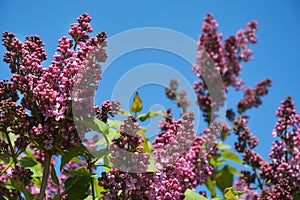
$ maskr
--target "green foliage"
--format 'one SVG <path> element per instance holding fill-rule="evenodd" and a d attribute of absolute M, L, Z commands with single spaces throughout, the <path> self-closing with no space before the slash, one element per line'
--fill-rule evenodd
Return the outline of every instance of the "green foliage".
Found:
<path fill-rule="evenodd" d="M 184 200 L 222 200 L 222 198 L 221 197 L 217 197 L 210 199 L 203 196 L 190 189 L 187 189 L 184 194 L 185 197 Z M 229 188 L 225 188 L 224 193 L 225 200 L 240 200 L 239 196 L 243 194 L 245 192 L 239 191 L 238 192 L 235 188 L 231 187 L 227 187 Z"/>
<path fill-rule="evenodd" d="M 235 188 L 231 187 L 228 187 L 230 188 L 226 188 L 224 191 L 224 196 L 226 199 L 227 200 L 237 200 L 241 199 L 238 197 L 244 193 L 245 192 L 239 191 L 238 192 Z"/>
<path fill-rule="evenodd" d="M 192 190 L 188 189 L 187 189 L 184 194 L 185 197 L 184 200 L 207 200 L 207 198 L 206 198 Z"/>
<path fill-rule="evenodd" d="M 103 195 L 101 192 L 103 192 L 106 190 L 104 188 L 98 185 L 98 179 L 97 178 L 93 178 L 93 183 L 95 188 L 95 192 L 99 200 L 100 199 L 104 196 Z"/>
<path fill-rule="evenodd" d="M 148 119 L 151 118 L 153 118 L 159 115 L 165 116 L 163 115 L 165 115 L 163 111 L 163 110 L 156 111 L 150 110 L 146 113 L 140 114 L 138 117 L 139 120 L 143 122 Z"/>
<path fill-rule="evenodd" d="M 71 200 L 85 199 L 89 194 L 88 195 L 88 191 L 90 184 L 90 176 L 75 176 L 68 178 L 65 182 L 65 186 L 66 188 L 65 193 L 68 194 L 68 199 Z"/>
<path fill-rule="evenodd" d="M 239 164 L 243 164 L 243 162 L 235 153 L 227 151 L 224 151 L 222 155 L 225 160 L 227 160 L 235 162 Z"/>
<path fill-rule="evenodd" d="M 205 184 L 207 188 L 210 192 L 213 197 L 217 196 L 216 195 L 216 186 L 220 191 L 224 191 L 227 188 L 231 187 L 233 184 L 233 179 L 234 175 L 242 176 L 241 175 L 241 173 L 236 170 L 233 166 L 229 165 L 228 164 L 224 165 L 225 161 L 229 161 L 237 163 L 241 165 L 243 164 L 243 161 L 234 153 L 229 151 L 230 147 L 231 146 L 223 144 L 223 142 L 219 142 L 217 146 L 219 150 L 219 151 L 216 155 L 212 156 L 210 156 L 210 164 L 215 168 L 214 172 L 212 176 L 208 178 L 207 182 Z M 221 169 L 219 168 L 222 167 Z"/>
<path fill-rule="evenodd" d="M 231 187 L 233 183 L 233 174 L 228 170 L 228 166 L 226 166 L 228 165 L 224 166 L 224 168 L 216 173 L 215 178 L 217 187 L 222 191 L 226 188 L 229 187 Z"/>
<path fill-rule="evenodd" d="M 75 156 L 86 153 L 87 152 L 86 148 L 82 145 L 81 145 L 77 147 L 76 146 L 71 148 L 62 155 L 61 159 L 60 170 L 62 170 L 65 164 L 66 164 L 72 160 Z"/>
<path fill-rule="evenodd" d="M 209 199 L 201 195 L 190 189 L 187 189 L 184 194 L 185 197 L 184 200 L 209 200 Z M 216 198 L 212 198 L 211 200 L 223 200 L 219 197 L 214 197 Z"/>
<path fill-rule="evenodd" d="M 58 186 L 60 185 L 59 182 L 55 169 L 53 165 L 52 164 L 51 171 L 51 178 L 54 183 Z"/>

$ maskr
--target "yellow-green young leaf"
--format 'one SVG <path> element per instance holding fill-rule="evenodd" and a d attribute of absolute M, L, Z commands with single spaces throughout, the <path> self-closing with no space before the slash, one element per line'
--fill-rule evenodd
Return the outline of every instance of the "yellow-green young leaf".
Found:
<path fill-rule="evenodd" d="M 98 199 L 101 199 L 103 196 L 102 192 L 105 192 L 105 189 L 102 187 L 98 185 L 98 179 L 97 178 L 93 178 L 95 191 Z"/>
<path fill-rule="evenodd" d="M 228 187 L 230 188 L 226 188 L 224 191 L 224 196 L 226 199 L 227 200 L 240 200 L 239 196 L 245 192 L 239 191 L 238 192 L 235 188 L 231 187 Z"/>
<path fill-rule="evenodd" d="M 243 164 L 243 162 L 235 153 L 227 151 L 224 151 L 222 155 L 224 159 L 228 160 L 241 164 Z"/>
<path fill-rule="evenodd" d="M 210 161 L 209 161 L 211 165 L 217 167 L 223 165 L 224 161 L 223 159 L 222 161 L 222 158 L 220 154 L 216 154 L 215 156 L 210 156 Z"/>
<path fill-rule="evenodd" d="M 155 162 L 152 156 L 149 157 L 150 164 L 148 165 L 147 172 L 159 172 L 159 171 L 155 166 Z"/>
<path fill-rule="evenodd" d="M 118 132 L 120 130 L 120 126 L 124 123 L 123 121 L 115 120 L 108 119 L 108 121 L 107 121 L 109 125 L 110 128 L 115 128 Z"/>
<path fill-rule="evenodd" d="M 161 115 L 163 116 L 165 115 L 163 111 L 163 110 L 156 111 L 150 110 L 146 113 L 140 114 L 138 117 L 139 120 L 143 122 L 149 118 L 153 118 L 157 116 L 157 115 Z"/>
<path fill-rule="evenodd" d="M 201 195 L 190 189 L 187 189 L 184 194 L 185 197 L 184 200 L 208 200 L 208 199 Z"/>
<path fill-rule="evenodd" d="M 224 144 L 221 140 L 219 143 L 218 141 L 217 148 L 222 151 L 228 150 L 232 147 L 229 145 Z"/>
<path fill-rule="evenodd" d="M 136 113 L 142 110 L 143 106 L 142 100 L 140 98 L 137 91 L 136 92 L 136 93 L 134 97 L 133 102 L 130 107 L 130 111 L 134 113 Z"/>
<path fill-rule="evenodd" d="M 121 108 L 118 112 L 118 114 L 123 115 L 121 116 L 128 117 L 132 115 L 128 112 L 122 109 Z"/>

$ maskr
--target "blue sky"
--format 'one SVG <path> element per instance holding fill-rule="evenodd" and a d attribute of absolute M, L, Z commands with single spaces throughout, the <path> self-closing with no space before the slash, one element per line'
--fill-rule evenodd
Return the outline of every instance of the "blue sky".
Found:
<path fill-rule="evenodd" d="M 300 33 L 300 2 L 296 0 L 285 1 L 281 0 L 275 0 L 271 3 L 267 1 L 254 0 L 241 2 L 237 0 L 219 1 L 214 0 L 208 1 L 203 0 L 193 1 L 161 1 L 157 0 L 147 1 L 105 1 L 95 0 L 81 1 L 77 0 L 69 1 L 60 1 L 56 0 L 43 2 L 39 1 L 20 1 L 2 0 L 0 4 L 0 32 L 7 31 L 15 33 L 18 38 L 22 40 L 27 36 L 36 34 L 40 35 L 46 46 L 49 61 L 44 63 L 44 67 L 50 63 L 52 56 L 56 49 L 57 41 L 62 35 L 66 35 L 72 22 L 76 22 L 77 17 L 84 12 L 89 13 L 93 19 L 92 24 L 95 32 L 106 31 L 109 37 L 126 30 L 143 27 L 160 27 L 172 29 L 182 33 L 196 40 L 201 32 L 201 26 L 202 20 L 207 13 L 213 13 L 219 24 L 219 30 L 223 33 L 225 38 L 230 35 L 234 35 L 237 30 L 244 27 L 246 23 L 253 19 L 259 21 L 258 44 L 251 47 L 254 51 L 254 60 L 243 65 L 242 76 L 248 86 L 253 86 L 257 82 L 270 76 L 273 82 L 269 95 L 263 99 L 264 103 L 260 108 L 250 111 L 250 127 L 253 133 L 259 137 L 261 142 L 257 149 L 263 156 L 267 157 L 272 140 L 271 132 L 276 123 L 275 112 L 283 99 L 288 95 L 292 96 L 296 103 L 296 109 L 300 109 L 299 80 L 300 67 L 298 59 L 300 55 L 299 47 L 300 41 L 298 37 Z M 100 84 L 99 101 L 110 97 L 109 93 L 119 78 L 131 68 L 146 63 L 159 63 L 171 66 L 182 73 L 191 83 L 196 79 L 191 71 L 189 63 L 167 52 L 149 49 L 141 51 L 132 52 L 122 57 L 111 65 Z M 169 101 L 164 98 L 162 87 L 148 85 L 140 89 L 141 96 L 145 101 L 145 113 L 155 102 L 166 106 Z M 0 78 L 10 78 L 8 66 L 0 61 Z M 241 95 L 230 94 L 227 101 L 228 107 L 236 104 L 237 99 Z M 4 48 L 0 46 L 0 55 L 4 53 Z M 169 79 L 173 78 L 165 76 Z"/>

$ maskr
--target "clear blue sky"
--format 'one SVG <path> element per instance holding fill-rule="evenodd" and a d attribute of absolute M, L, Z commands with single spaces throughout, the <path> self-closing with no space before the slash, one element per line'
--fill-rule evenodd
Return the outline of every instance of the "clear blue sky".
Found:
<path fill-rule="evenodd" d="M 0 4 L 0 32 L 7 31 L 15 33 L 19 39 L 23 40 L 27 36 L 35 34 L 40 35 L 46 46 L 49 61 L 45 63 L 44 68 L 49 64 L 56 49 L 57 41 L 62 35 L 66 35 L 71 23 L 75 22 L 77 17 L 84 12 L 89 13 L 93 19 L 92 24 L 95 32 L 106 31 L 109 37 L 113 35 L 129 29 L 149 26 L 173 29 L 187 35 L 193 39 L 197 40 L 200 33 L 202 20 L 207 13 L 212 13 L 220 24 L 219 29 L 226 37 L 235 33 L 238 29 L 243 28 L 248 21 L 255 19 L 259 21 L 258 44 L 253 46 L 254 54 L 254 60 L 244 65 L 242 76 L 248 86 L 253 86 L 257 82 L 269 76 L 274 81 L 269 94 L 264 100 L 263 106 L 250 112 L 250 126 L 253 133 L 259 137 L 261 142 L 257 149 L 262 155 L 267 156 L 271 145 L 271 133 L 276 121 L 274 114 L 280 103 L 286 96 L 291 95 L 296 103 L 296 109 L 300 109 L 299 80 L 300 67 L 298 59 L 300 55 L 300 39 L 300 2 L 296 0 L 286 1 L 282 0 L 264 1 L 259 0 L 243 1 L 237 0 L 219 1 L 215 0 L 207 1 L 202 0 L 194 1 L 161 1 L 157 0 L 147 1 L 105 1 L 95 0 L 81 1 L 77 0 L 69 1 L 22 1 L 2 0 Z M 122 57 L 111 66 L 100 85 L 100 99 L 110 98 L 107 94 L 121 75 L 132 67 L 147 63 L 155 62 L 169 65 L 179 70 L 193 83 L 195 79 L 187 63 L 165 52 L 146 50 L 140 52 L 134 52 Z M 151 99 L 151 103 L 147 101 L 145 111 L 154 103 L 167 103 L 162 92 L 160 96 L 156 94 L 164 90 L 158 88 L 155 94 L 151 94 L 146 86 L 140 92 L 143 99 Z M 8 66 L 0 61 L 0 78 L 10 78 Z M 238 95 L 228 95 L 228 105 L 235 105 Z M 0 51 L 1 57 L 5 49 L 1 47 Z"/>

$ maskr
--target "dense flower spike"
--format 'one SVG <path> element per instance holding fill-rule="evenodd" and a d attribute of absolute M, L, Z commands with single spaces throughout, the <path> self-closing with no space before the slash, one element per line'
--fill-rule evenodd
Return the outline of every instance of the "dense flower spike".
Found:
<path fill-rule="evenodd" d="M 137 122 L 137 119 L 134 117 L 128 117 L 120 127 L 120 137 L 112 140 L 113 144 L 110 147 L 111 155 L 112 157 L 110 161 L 113 163 L 113 166 L 121 171 L 126 172 L 141 173 L 146 172 L 147 167 L 149 164 L 149 156 L 147 153 L 143 153 L 143 147 L 141 144 L 145 141 L 138 132 L 140 130 L 140 126 Z"/>
<path fill-rule="evenodd" d="M 271 199 L 292 199 L 298 195 L 300 190 L 299 184 L 300 178 L 300 151 L 299 147 L 300 141 L 299 127 L 300 119 L 300 115 L 297 115 L 294 107 L 294 103 L 290 97 L 288 97 L 281 103 L 281 107 L 277 110 L 276 115 L 279 118 L 275 128 L 272 133 L 274 137 L 278 137 L 281 139 L 273 142 L 270 154 L 269 155 L 271 162 L 269 163 L 252 149 L 258 144 L 258 139 L 251 134 L 250 130 L 246 125 L 248 119 L 242 116 L 234 121 L 235 128 L 234 129 L 234 133 L 238 135 L 238 143 L 235 144 L 236 150 L 244 153 L 244 159 L 245 163 L 251 166 L 254 172 L 242 171 L 243 176 L 241 180 L 235 184 L 240 188 L 247 188 L 245 196 L 254 194 L 248 188 L 252 188 L 252 184 L 257 184 L 261 190 L 260 194 L 248 198 L 251 199 L 260 199 L 264 200 Z M 262 89 L 261 94 L 267 91 Z"/>
<path fill-rule="evenodd" d="M 266 79 L 260 82 L 261 83 L 256 84 L 256 86 L 254 89 L 250 88 L 245 88 L 244 91 L 244 98 L 238 103 L 237 108 L 238 106 L 238 111 L 240 114 L 245 112 L 247 110 L 253 108 L 251 107 L 256 107 L 256 108 L 262 104 L 261 96 L 262 97 L 268 94 L 268 87 L 272 86 L 271 85 L 271 81 L 270 79 Z"/>
<path fill-rule="evenodd" d="M 213 168 L 208 163 L 208 152 L 202 153 L 203 144 L 207 138 L 205 136 L 197 138 L 194 130 L 193 129 L 193 114 L 184 115 L 182 119 L 175 121 L 172 117 L 171 111 L 168 110 L 166 119 L 162 121 L 160 125 L 162 132 L 153 142 L 153 157 L 156 162 L 156 168 L 160 171 L 156 175 L 157 179 L 154 179 L 154 184 L 156 199 L 182 199 L 186 189 L 190 188 L 194 188 L 198 185 L 205 183 L 207 179 L 212 173 Z"/>
<path fill-rule="evenodd" d="M 218 25 L 212 14 L 208 14 L 205 18 L 202 27 L 203 34 L 200 37 L 197 46 L 198 54 L 197 63 L 191 68 L 200 79 L 201 80 L 194 83 L 194 89 L 197 95 L 197 102 L 202 111 L 206 122 L 209 123 L 214 114 L 212 111 L 218 111 L 220 107 L 222 107 L 226 97 L 222 95 L 223 94 L 222 90 L 228 91 L 230 85 L 240 91 L 243 87 L 244 83 L 239 77 L 242 68 L 241 61 L 248 62 L 251 58 L 252 52 L 249 48 L 249 44 L 255 44 L 256 40 L 257 22 L 253 21 L 248 23 L 245 30 L 241 30 L 237 32 L 236 36 L 231 36 L 222 43 L 222 35 L 217 31 Z M 209 77 L 215 77 L 220 74 L 225 87 L 226 88 L 214 88 L 214 90 L 219 89 L 220 91 L 215 93 L 220 94 L 219 97 L 213 101 L 208 90 L 206 81 L 213 80 Z M 210 69 L 207 65 L 211 58 L 217 70 L 217 73 Z"/>
<path fill-rule="evenodd" d="M 28 185 L 30 182 L 32 178 L 33 172 L 32 173 L 29 169 L 25 169 L 21 166 L 17 165 L 17 167 L 16 165 L 12 171 L 12 179 L 13 179 L 17 181 L 22 182 L 25 184 L 23 185 Z"/>
<path fill-rule="evenodd" d="M 256 147 L 259 141 L 259 139 L 251 134 L 249 127 L 246 125 L 248 121 L 247 117 L 243 116 L 241 116 L 235 120 L 234 123 L 234 132 L 237 136 L 238 134 L 238 142 L 235 143 L 235 149 L 239 152 L 243 152 L 247 149 L 252 149 Z"/>
<path fill-rule="evenodd" d="M 34 141 L 32 148 L 44 149 L 55 153 L 64 149 L 68 149 L 73 146 L 79 146 L 81 142 L 72 119 L 72 101 L 79 102 L 87 99 L 88 103 L 82 105 L 89 106 L 89 110 L 93 113 L 93 107 L 94 103 L 92 98 L 97 87 L 98 82 L 101 78 L 101 67 L 98 62 L 104 62 L 107 56 L 104 49 L 107 45 L 105 32 L 101 32 L 91 39 L 87 33 L 92 33 L 91 18 L 85 13 L 78 18 L 78 23 L 72 25 L 69 32 L 74 40 L 69 39 L 64 36 L 59 40 L 57 51 L 51 64 L 48 68 L 42 68 L 42 61 L 46 60 L 47 56 L 44 48 L 44 44 L 38 36 L 34 36 L 26 37 L 24 43 L 17 39 L 14 34 L 6 32 L 2 34 L 2 43 L 6 48 L 7 52 L 4 53 L 4 62 L 8 63 L 12 73 L 11 81 L 0 81 L 0 128 L 2 133 L 14 134 L 19 136 L 14 143 L 15 149 L 12 150 L 6 142 L 1 139 L 1 152 L 13 156 L 19 155 L 27 146 L 30 142 Z M 57 186 L 53 184 L 48 189 L 47 196 L 52 197 L 57 191 Z M 115 114 L 119 106 L 118 102 L 112 101 L 113 110 L 107 111 L 110 115 Z M 32 183 L 27 186 L 27 189 L 35 193 L 39 193 L 39 189 Z M 80 84 L 79 93 L 74 93 L 73 88 L 78 86 Z M 20 93 L 20 103 L 17 103 L 19 96 Z M 17 178 L 17 169 L 14 178 Z"/>
<path fill-rule="evenodd" d="M 280 188 L 290 188 L 287 190 L 287 194 L 292 195 L 299 194 L 300 188 L 300 146 L 299 148 L 300 140 L 300 134 L 299 130 L 300 126 L 300 115 L 296 114 L 294 107 L 294 103 L 291 97 L 287 97 L 284 101 L 282 101 L 280 106 L 275 115 L 279 118 L 277 123 L 273 132 L 273 137 L 278 137 L 281 139 L 274 142 L 273 143 L 269 157 L 272 161 L 262 166 L 260 174 L 262 178 L 264 178 L 268 184 L 276 185 L 276 190 L 280 190 Z M 283 185 L 282 180 L 286 180 Z"/>
<path fill-rule="evenodd" d="M 8 87 L 21 91 L 22 97 L 21 104 L 31 112 L 32 128 L 29 133 L 30 138 L 38 142 L 43 148 L 52 149 L 56 145 L 67 147 L 71 145 L 79 145 L 80 140 L 76 132 L 74 123 L 67 118 L 71 117 L 72 101 L 80 101 L 80 98 L 88 100 L 89 110 L 93 111 L 93 99 L 91 99 L 97 87 L 96 85 L 101 78 L 101 66 L 97 63 L 105 61 L 106 55 L 103 47 L 107 46 L 105 41 L 106 35 L 102 32 L 95 37 L 90 39 L 87 33 L 91 33 L 92 29 L 90 25 L 91 18 L 86 13 L 78 18 L 78 24 L 73 24 L 69 33 L 73 37 L 74 41 L 63 37 L 59 40 L 59 44 L 57 50 L 59 54 L 54 55 L 54 60 L 48 68 L 42 68 L 41 61 L 48 59 L 43 48 L 44 45 L 38 36 L 27 37 L 23 45 L 13 34 L 7 32 L 3 33 L 3 44 L 7 50 L 4 57 L 4 61 L 10 64 L 10 68 L 14 74 L 11 79 L 13 83 L 1 82 L 1 91 Z M 73 89 L 77 84 L 82 84 L 81 90 L 81 94 L 74 94 Z M 61 141 L 60 144 L 55 144 L 55 139 L 59 134 L 63 137 L 57 141 Z M 11 110 L 15 107 L 12 102 L 5 102 L 5 105 L 10 105 Z M 11 94 L 15 102 L 17 99 L 17 94 Z M 19 119 L 29 120 L 24 116 Z M 77 45 L 78 47 L 78 52 L 75 51 Z M 85 78 L 83 83 L 83 76 L 90 79 Z M 1 105 L 1 109 L 5 108 Z"/>
<path fill-rule="evenodd" d="M 117 113 L 120 109 L 120 102 L 115 100 L 111 101 L 107 101 L 109 100 L 102 102 L 102 107 L 100 108 L 97 106 L 95 106 L 96 117 L 105 123 L 107 123 L 108 115 L 112 116 L 112 117 L 117 114 Z"/>
<path fill-rule="evenodd" d="M 153 199 L 153 193 L 149 192 L 153 189 L 151 185 L 152 179 L 152 173 L 146 173 L 149 163 L 150 165 L 148 153 L 143 153 L 143 146 L 140 145 L 145 141 L 138 133 L 140 129 L 140 125 L 137 123 L 137 119 L 134 117 L 127 117 L 120 128 L 120 137 L 112 139 L 113 144 L 110 145 L 111 155 L 110 161 L 112 162 L 113 166 L 108 173 L 103 172 L 99 180 L 99 186 L 103 186 L 106 191 L 104 194 L 104 199 L 149 199 Z M 122 191 L 121 193 L 118 191 Z"/>

